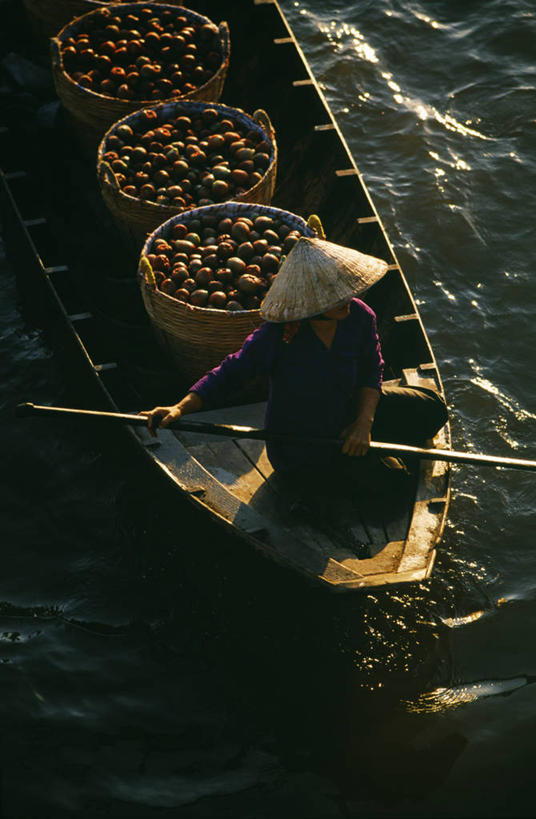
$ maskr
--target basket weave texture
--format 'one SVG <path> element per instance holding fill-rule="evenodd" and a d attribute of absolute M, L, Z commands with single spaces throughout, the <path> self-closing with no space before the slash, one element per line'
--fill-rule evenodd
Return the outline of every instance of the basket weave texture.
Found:
<path fill-rule="evenodd" d="M 112 168 L 103 158 L 107 150 L 107 140 L 121 124 L 136 125 L 142 114 L 138 111 L 117 122 L 107 131 L 98 148 L 97 161 L 97 173 L 103 199 L 119 228 L 126 237 L 140 246 L 145 242 L 148 234 L 178 213 L 177 208 L 143 200 L 124 193 L 119 186 Z M 225 117 L 246 126 L 248 130 L 255 130 L 272 146 L 269 165 L 260 181 L 242 194 L 235 196 L 234 201 L 270 204 L 275 189 L 277 166 L 277 146 L 273 127 L 267 114 L 260 109 L 251 116 L 239 109 L 219 104 L 199 102 L 187 100 L 174 102 L 163 103 L 150 108 L 166 118 L 175 118 L 182 115 L 190 116 L 200 113 L 207 107 L 214 108 Z"/>
<path fill-rule="evenodd" d="M 154 106 L 159 100 L 125 100 L 115 97 L 106 96 L 84 87 L 70 77 L 64 68 L 61 47 L 62 41 L 80 32 L 92 15 L 99 14 L 102 6 L 77 18 L 61 29 L 57 36 L 50 40 L 53 78 L 57 93 L 64 107 L 69 113 L 83 145 L 89 150 L 96 151 L 98 144 L 106 132 L 116 121 L 141 108 Z M 229 27 L 223 20 L 219 26 L 222 61 L 218 69 L 210 79 L 203 85 L 180 98 L 186 100 L 218 101 L 221 96 L 229 65 L 230 51 Z M 181 15 L 191 21 L 203 24 L 213 22 L 208 18 L 186 8 L 181 8 Z M 135 13 L 138 3 L 121 4 L 121 12 L 126 13 L 131 12 Z M 161 3 L 162 7 L 172 10 L 177 7 Z"/>
<path fill-rule="evenodd" d="M 180 301 L 156 288 L 147 256 L 157 238 L 170 238 L 174 225 L 180 222 L 186 224 L 206 214 L 215 215 L 219 218 L 245 216 L 251 211 L 278 219 L 305 236 L 314 237 L 316 232 L 300 217 L 287 211 L 267 206 L 235 202 L 229 202 L 218 205 L 206 206 L 186 211 L 172 218 L 158 228 L 148 237 L 142 251 L 138 273 L 143 301 L 158 341 L 167 352 L 183 376 L 193 382 L 209 370 L 218 365 L 225 356 L 240 349 L 246 337 L 254 331 L 263 321 L 258 310 L 227 311 L 218 309 L 197 307 Z"/>
<path fill-rule="evenodd" d="M 111 4 L 98 0 L 23 0 L 29 21 L 36 35 L 43 39 L 55 36 L 65 25 L 77 17 L 100 7 L 105 7 Z M 164 2 L 169 5 L 182 6 L 182 0 L 150 0 L 151 3 L 160 3 Z"/>

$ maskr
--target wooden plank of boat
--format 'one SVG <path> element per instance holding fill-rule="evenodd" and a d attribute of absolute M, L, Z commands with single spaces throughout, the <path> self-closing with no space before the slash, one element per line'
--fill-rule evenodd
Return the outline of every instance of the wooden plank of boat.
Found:
<path fill-rule="evenodd" d="M 329 517 L 298 512 L 274 475 L 261 441 L 233 440 L 166 431 L 156 440 L 143 431 L 129 428 L 130 440 L 181 493 L 213 519 L 266 556 L 333 590 L 343 590 L 421 580 L 429 576 L 446 517 L 449 498 L 449 467 L 446 463 L 425 461 L 403 492 L 377 486 L 373 499 L 357 493 L 352 497 L 331 499 Z M 234 51 L 223 101 L 250 111 L 264 106 L 276 127 L 280 161 L 274 204 L 302 215 L 320 214 L 329 239 L 387 259 L 390 271 L 365 297 L 377 314 L 387 375 L 402 384 L 442 387 L 436 363 L 414 301 L 365 184 L 277 2 L 256 2 L 246 14 L 233 3 L 225 11 L 231 30 Z M 163 363 L 154 365 L 161 358 L 135 299 L 125 297 L 130 281 L 113 275 L 118 265 L 125 265 L 124 249 L 98 268 L 103 286 L 93 290 L 90 309 L 78 299 L 80 288 L 85 295 L 94 277 L 94 234 L 89 237 L 81 227 L 89 216 L 110 248 L 116 243 L 115 230 L 95 193 L 94 169 L 74 154 L 69 160 L 69 174 L 78 181 L 76 218 L 69 206 L 71 178 L 64 180 L 65 206 L 61 195 L 55 195 L 49 221 L 23 219 L 24 205 L 32 198 L 24 193 L 24 176 L 2 176 L 4 210 L 13 248 L 24 257 L 24 272 L 54 308 L 55 328 L 62 327 L 62 343 L 71 350 L 78 368 L 88 376 L 104 407 L 127 410 L 162 403 L 161 386 L 177 376 Z M 262 426 L 263 404 L 247 404 L 199 414 L 199 419 Z M 217 1 L 191 4 L 218 20 L 221 15 Z M 451 442 L 447 425 L 431 443 L 447 449 Z M 56 258 L 48 261 L 47 248 L 61 246 L 69 265 Z M 7 156 L 16 156 L 20 134 L 8 135 L 12 140 Z M 119 282 L 121 294 L 110 304 Z"/>

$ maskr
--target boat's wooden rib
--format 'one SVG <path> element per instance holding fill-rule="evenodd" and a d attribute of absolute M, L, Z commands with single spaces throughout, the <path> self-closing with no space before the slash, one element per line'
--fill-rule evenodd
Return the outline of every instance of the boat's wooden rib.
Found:
<path fill-rule="evenodd" d="M 135 282 L 135 256 L 130 261 L 99 196 L 94 169 L 73 144 L 66 125 L 61 122 L 46 143 L 51 161 L 24 165 L 33 152 L 25 150 L 24 126 L 0 129 L 4 173 L 0 175 L 5 234 L 10 254 L 35 303 L 46 302 L 51 309 L 53 332 L 74 367 L 94 389 L 92 403 L 103 408 L 130 411 L 177 399 L 178 381 L 155 346 Z M 271 467 L 262 442 L 162 431 L 156 440 L 142 429 L 126 428 L 130 441 L 189 501 L 243 540 L 244 548 L 254 548 L 274 560 L 331 589 L 344 590 L 423 580 L 429 575 L 446 518 L 449 498 L 449 469 L 446 463 L 423 461 L 416 476 L 395 492 L 383 486 L 365 496 L 330 498 L 330 515 L 320 517 L 294 506 Z M 436 363 L 416 306 L 364 181 L 284 16 L 275 0 L 256 0 L 246 9 L 227 3 L 225 13 L 231 27 L 232 59 L 223 101 L 248 111 L 266 108 L 276 129 L 280 160 L 274 205 L 307 216 L 313 212 L 320 216 L 329 239 L 384 258 L 389 264 L 387 275 L 365 296 L 377 315 L 388 379 L 396 383 L 442 388 Z M 200 418 L 262 427 L 264 403 L 244 404 L 199 414 Z M 193 1 L 187 4 L 219 21 L 222 16 L 218 0 Z M 434 439 L 433 446 L 450 448 L 448 425 Z"/>

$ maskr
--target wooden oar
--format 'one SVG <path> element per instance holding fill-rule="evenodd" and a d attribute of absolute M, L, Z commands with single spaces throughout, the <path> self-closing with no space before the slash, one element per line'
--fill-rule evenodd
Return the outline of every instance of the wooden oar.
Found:
<path fill-rule="evenodd" d="M 536 470 L 536 461 L 449 450 L 429 449 L 402 444 L 372 441 L 370 445 L 371 449 L 387 455 L 412 455 L 422 459 L 527 470 Z M 199 421 L 192 421 L 181 418 L 167 427 L 186 431 L 230 437 L 294 443 L 317 443 L 326 444 L 343 443 L 340 439 L 293 435 L 268 431 L 264 429 L 225 424 L 215 424 Z M 21 417 L 38 414 L 97 419 L 137 426 L 146 426 L 147 421 L 146 416 L 131 414 L 36 405 L 32 403 L 21 403 L 16 408 L 16 416 Z"/>

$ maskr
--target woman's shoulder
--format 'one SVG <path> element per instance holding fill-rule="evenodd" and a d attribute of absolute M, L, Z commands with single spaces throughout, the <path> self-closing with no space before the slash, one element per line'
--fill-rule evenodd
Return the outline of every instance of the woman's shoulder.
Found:
<path fill-rule="evenodd" d="M 277 340 L 282 338 L 285 325 L 280 323 L 264 321 L 251 335 L 267 341 L 272 340 Z"/>
<path fill-rule="evenodd" d="M 284 325 L 272 322 L 264 322 L 259 326 L 244 340 L 244 347 L 249 347 L 252 345 L 269 349 L 275 345 L 282 339 L 283 333 Z"/>
<path fill-rule="evenodd" d="M 376 316 L 375 312 L 365 302 L 355 296 L 351 301 L 350 312 L 351 316 L 358 320 L 366 321 L 375 320 Z"/>

